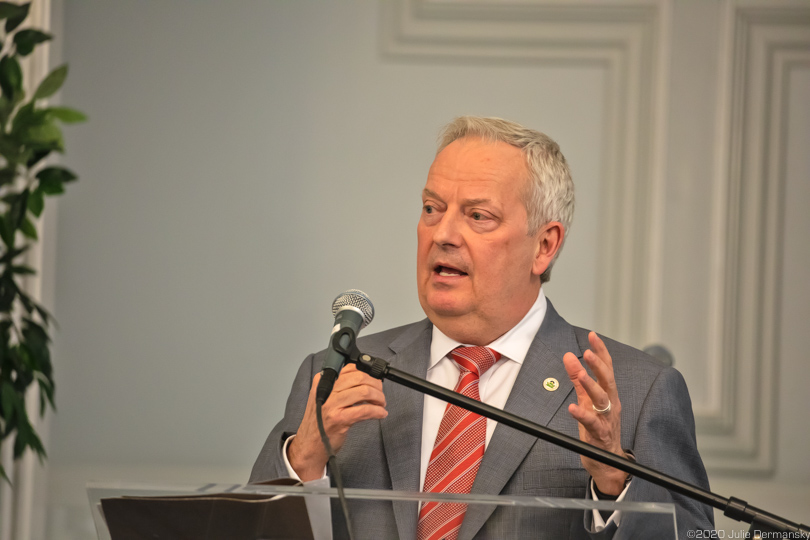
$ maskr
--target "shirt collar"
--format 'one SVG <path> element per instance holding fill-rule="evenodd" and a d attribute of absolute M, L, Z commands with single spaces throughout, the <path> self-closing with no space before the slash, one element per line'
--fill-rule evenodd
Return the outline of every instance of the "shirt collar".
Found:
<path fill-rule="evenodd" d="M 505 357 L 521 365 L 544 319 L 547 309 L 547 303 L 542 287 L 535 302 L 520 322 L 508 331 L 487 346 L 493 349 Z M 454 349 L 460 346 L 470 346 L 456 341 L 446 335 L 433 324 L 429 369 L 430 370 Z"/>

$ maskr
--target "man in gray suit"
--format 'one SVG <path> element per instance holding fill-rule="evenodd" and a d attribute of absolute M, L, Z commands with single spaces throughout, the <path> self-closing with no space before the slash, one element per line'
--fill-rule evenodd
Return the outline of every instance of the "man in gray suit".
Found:
<path fill-rule="evenodd" d="M 461 346 L 487 346 L 499 359 L 477 379 L 481 400 L 599 447 L 707 488 L 708 482 L 696 445 L 691 405 L 685 383 L 677 371 L 660 365 L 642 352 L 566 323 L 544 296 L 542 288 L 561 249 L 573 216 L 574 194 L 568 166 L 556 143 L 541 133 L 501 119 L 460 117 L 446 127 L 422 194 L 423 209 L 418 226 L 417 278 L 420 303 L 428 319 L 358 339 L 359 350 L 385 359 L 395 367 L 452 389 L 464 371 L 449 356 Z M 350 365 L 344 368 L 323 408 L 324 420 L 346 487 L 422 491 L 446 404 L 403 387 L 373 379 Z M 690 530 L 713 528 L 712 509 L 619 471 L 487 420 L 485 450 L 470 493 L 675 502 L 680 537 Z M 639 514 L 560 511 L 521 513 L 491 506 L 466 513 L 459 526 L 438 538 L 616 538 L 664 538 L 656 521 Z M 325 475 L 327 460 L 315 423 L 314 397 L 324 352 L 306 358 L 295 379 L 284 417 L 269 435 L 249 478 L 253 482 L 286 476 L 309 480 Z M 416 503 L 351 505 L 358 538 L 428 538 Z M 342 516 L 333 510 L 336 534 L 343 534 Z"/>

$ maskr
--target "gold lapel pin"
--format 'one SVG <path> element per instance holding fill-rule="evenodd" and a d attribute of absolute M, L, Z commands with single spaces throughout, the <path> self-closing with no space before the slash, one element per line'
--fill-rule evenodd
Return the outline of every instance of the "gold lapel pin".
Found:
<path fill-rule="evenodd" d="M 559 387 L 559 382 L 554 378 L 548 378 L 543 382 L 543 386 L 546 390 L 550 391 L 554 391 L 558 389 Z"/>

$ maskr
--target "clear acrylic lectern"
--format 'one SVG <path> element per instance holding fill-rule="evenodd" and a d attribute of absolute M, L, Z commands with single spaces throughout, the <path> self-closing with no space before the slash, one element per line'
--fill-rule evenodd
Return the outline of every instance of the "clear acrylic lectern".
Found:
<path fill-rule="evenodd" d="M 88 484 L 88 494 L 99 540 L 137 540 L 148 538 L 159 540 L 194 538 L 201 540 L 257 540 L 274 538 L 328 540 L 332 538 L 332 517 L 342 525 L 335 527 L 335 538 L 344 538 L 343 517 L 330 501 L 337 499 L 337 489 L 323 486 L 206 484 L 195 486 L 163 486 L 108 482 Z M 620 510 L 623 514 L 640 513 L 660 531 L 655 538 L 665 540 L 678 540 L 674 505 L 670 503 L 607 502 L 575 499 L 517 496 L 433 494 L 382 490 L 346 489 L 350 512 L 364 505 L 411 504 L 415 515 L 422 501 L 452 502 L 468 504 L 467 512 L 490 511 L 494 505 L 502 523 L 515 523 L 534 530 L 512 531 L 517 537 L 501 528 L 501 534 L 508 534 L 510 539 L 519 537 L 532 538 L 540 528 L 544 529 L 562 521 L 570 522 L 570 516 L 560 521 L 562 513 L 598 510 Z M 375 523 L 353 521 L 355 540 L 368 539 L 380 540 Z M 111 535 L 104 513 L 110 521 L 123 518 Z M 146 523 L 152 518 L 159 524 L 147 532 Z M 176 511 L 182 504 L 188 504 L 178 519 Z"/>

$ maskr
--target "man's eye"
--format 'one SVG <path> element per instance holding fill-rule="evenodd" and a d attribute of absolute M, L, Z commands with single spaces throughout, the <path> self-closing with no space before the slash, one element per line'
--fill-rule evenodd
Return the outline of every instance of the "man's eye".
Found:
<path fill-rule="evenodd" d="M 485 218 L 485 217 L 482 213 L 478 212 L 473 212 L 471 215 L 471 216 L 474 220 L 479 221 Z"/>
<path fill-rule="evenodd" d="M 429 205 L 425 205 L 423 208 L 424 212 L 428 214 L 432 214 L 434 210 L 434 208 L 433 207 Z"/>

